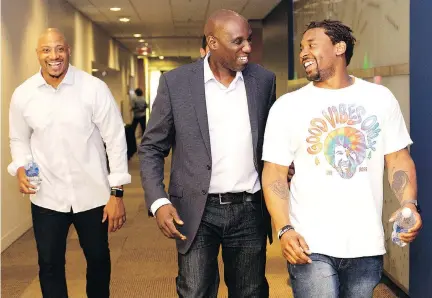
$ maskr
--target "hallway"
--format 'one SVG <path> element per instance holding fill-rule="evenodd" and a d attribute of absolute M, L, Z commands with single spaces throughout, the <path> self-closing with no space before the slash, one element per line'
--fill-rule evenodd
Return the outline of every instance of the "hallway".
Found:
<path fill-rule="evenodd" d="M 127 223 L 121 230 L 110 235 L 110 241 L 112 268 L 111 297 L 169 298 L 176 297 L 175 280 L 177 270 L 175 245 L 173 241 L 166 239 L 159 231 L 153 218 L 148 218 L 143 198 L 143 191 L 140 184 L 138 160 L 136 154 L 129 163 L 129 170 L 133 178 L 132 184 L 126 186 L 125 202 L 127 210 Z M 32 230 L 30 230 L 6 250 L 2 254 L 2 283 L 1 297 L 8 298 L 22 297 L 29 298 L 41 298 L 38 277 L 37 255 Z M 73 298 L 85 298 L 85 260 L 80 247 L 76 233 L 72 226 L 69 234 L 66 259 L 67 277 L 68 282 L 69 296 Z M 279 243 L 268 246 L 267 275 L 270 287 L 270 298 L 287 298 L 292 297 L 291 290 L 288 284 L 286 266 L 281 256 Z M 397 297 L 384 285 L 380 283 L 375 293 L 374 298 L 392 298 Z M 227 291 L 225 285 L 221 282 L 219 297 L 227 297 Z M 165 172 L 165 178 L 169 176 L 169 167 Z"/>

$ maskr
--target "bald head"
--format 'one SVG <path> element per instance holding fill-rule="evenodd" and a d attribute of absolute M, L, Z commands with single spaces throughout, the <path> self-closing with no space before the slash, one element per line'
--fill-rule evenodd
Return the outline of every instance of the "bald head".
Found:
<path fill-rule="evenodd" d="M 251 36 L 252 32 L 248 22 L 244 17 L 233 11 L 223 9 L 215 12 L 208 18 L 204 30 L 210 52 L 210 67 L 216 68 L 217 66 L 221 69 L 227 70 L 231 77 L 235 76 L 235 72 L 243 70 L 248 62 L 248 57 L 251 51 Z"/>
<path fill-rule="evenodd" d="M 39 37 L 37 46 L 38 48 L 42 46 L 48 42 L 52 40 L 55 40 L 63 42 L 64 46 L 68 46 L 67 40 L 66 39 L 64 35 L 59 29 L 55 28 L 49 28 L 45 30 Z"/>
<path fill-rule="evenodd" d="M 247 20 L 242 16 L 235 12 L 231 10 L 230 10 L 223 9 L 216 11 L 212 14 L 210 16 L 207 21 L 205 26 L 204 31 L 205 36 L 213 35 L 217 35 L 219 32 L 223 27 L 223 25 L 231 21 L 239 21 L 247 23 Z"/>

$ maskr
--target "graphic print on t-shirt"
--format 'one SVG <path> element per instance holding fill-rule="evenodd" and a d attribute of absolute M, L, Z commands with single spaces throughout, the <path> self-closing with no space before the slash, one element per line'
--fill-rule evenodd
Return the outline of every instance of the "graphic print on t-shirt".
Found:
<path fill-rule="evenodd" d="M 366 172 L 368 167 L 361 167 L 367 157 L 369 160 L 376 149 L 376 139 L 381 131 L 380 125 L 376 115 L 368 115 L 364 107 L 353 104 L 339 104 L 339 106 L 332 105 L 322 111 L 322 117 L 318 118 L 314 118 L 310 121 L 309 134 L 306 140 L 308 144 L 307 152 L 311 155 L 315 157 L 315 164 L 318 166 L 325 161 L 344 179 L 349 179 L 353 177 L 357 170 L 361 172 Z M 327 171 L 327 175 L 332 175 L 333 171 Z"/>

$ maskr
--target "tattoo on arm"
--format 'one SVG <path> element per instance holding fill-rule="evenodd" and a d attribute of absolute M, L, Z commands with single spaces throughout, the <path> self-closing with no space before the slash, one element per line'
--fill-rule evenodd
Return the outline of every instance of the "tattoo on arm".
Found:
<path fill-rule="evenodd" d="M 406 172 L 402 170 L 399 170 L 393 173 L 393 180 L 391 184 L 391 187 L 396 196 L 400 203 L 402 201 L 404 193 L 405 190 L 410 181 L 408 176 Z"/>
<path fill-rule="evenodd" d="M 275 194 L 279 196 L 280 199 L 284 200 L 288 200 L 289 198 L 289 190 L 287 182 L 283 182 L 279 180 L 277 180 L 273 182 L 269 187 Z"/>

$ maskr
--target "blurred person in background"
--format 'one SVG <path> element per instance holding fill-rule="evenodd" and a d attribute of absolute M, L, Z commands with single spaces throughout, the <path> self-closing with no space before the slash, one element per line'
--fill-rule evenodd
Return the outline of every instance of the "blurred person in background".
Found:
<path fill-rule="evenodd" d="M 145 97 L 144 98 L 142 89 L 138 88 L 135 90 L 135 94 L 136 95 L 131 98 L 131 107 L 133 114 L 133 120 L 131 125 L 132 127 L 134 134 L 139 123 L 143 134 L 145 130 L 146 124 L 146 117 L 147 103 Z"/>

